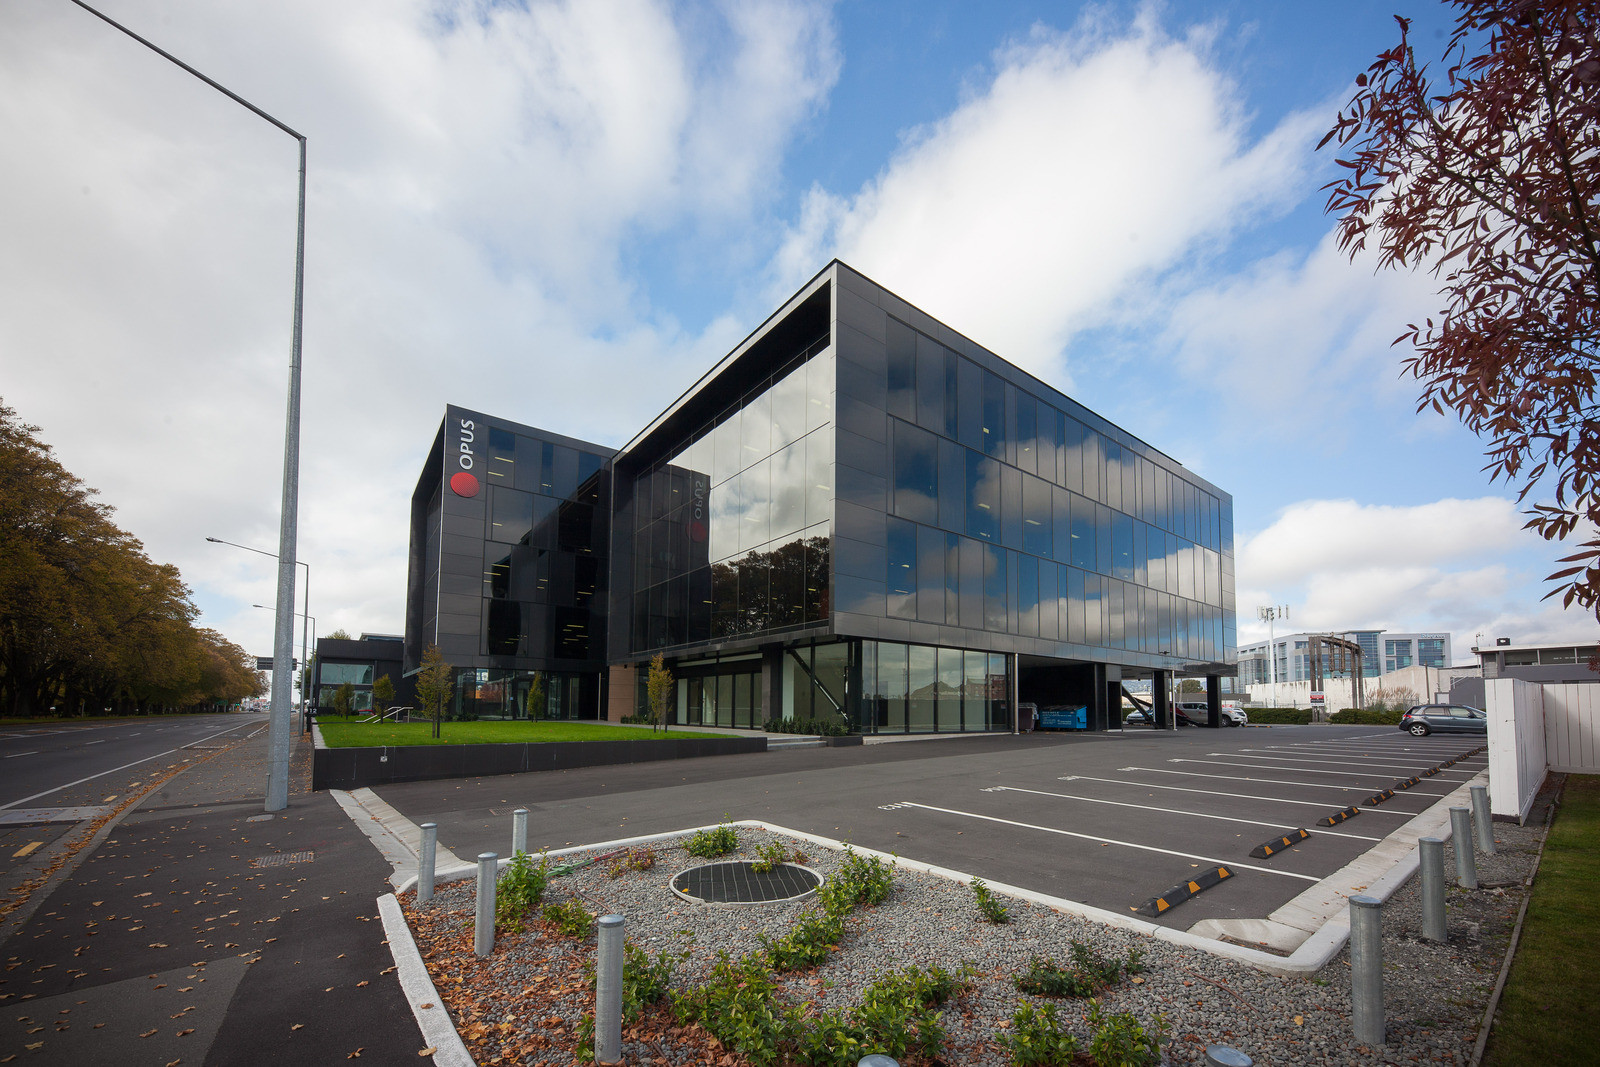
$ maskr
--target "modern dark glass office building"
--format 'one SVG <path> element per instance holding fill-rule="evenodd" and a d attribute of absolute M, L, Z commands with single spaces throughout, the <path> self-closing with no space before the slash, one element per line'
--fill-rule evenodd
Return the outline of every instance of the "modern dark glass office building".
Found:
<path fill-rule="evenodd" d="M 1207 676 L 1212 694 L 1237 661 L 1231 497 L 1157 450 L 835 261 L 618 452 L 450 408 L 414 498 L 406 666 L 413 670 L 428 639 L 492 693 L 471 698 L 515 711 L 518 681 L 536 670 L 571 679 L 573 713 L 619 716 L 642 706 L 643 664 L 659 652 L 677 679 L 676 721 L 757 728 L 768 718 L 841 719 L 864 733 L 1011 730 L 1016 702 L 1085 708 L 1090 730 L 1118 723 L 1123 679 Z M 552 446 L 577 454 L 581 466 L 566 480 L 543 480 L 548 452 L 524 459 Z M 559 587 L 532 567 L 534 544 L 575 577 Z M 476 496 L 453 491 L 459 473 L 473 474 Z"/>

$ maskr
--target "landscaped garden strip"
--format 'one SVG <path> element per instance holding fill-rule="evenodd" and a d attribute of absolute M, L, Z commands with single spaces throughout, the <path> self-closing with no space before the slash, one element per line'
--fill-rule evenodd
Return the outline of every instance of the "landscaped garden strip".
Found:
<path fill-rule="evenodd" d="M 654 730 L 594 722 L 538 721 L 480 721 L 444 722 L 439 739 L 432 738 L 432 724 L 426 721 L 405 723 L 364 723 L 319 717 L 317 724 L 327 748 L 401 746 L 602 741 L 697 740 L 744 735 L 691 731 Z"/>

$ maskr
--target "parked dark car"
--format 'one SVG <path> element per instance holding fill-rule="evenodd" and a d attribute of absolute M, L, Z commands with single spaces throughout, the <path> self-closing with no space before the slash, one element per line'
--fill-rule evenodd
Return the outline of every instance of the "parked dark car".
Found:
<path fill-rule="evenodd" d="M 1433 732 L 1487 734 L 1487 717 L 1485 711 L 1463 705 L 1426 704 L 1413 706 L 1401 718 L 1398 728 L 1420 738 Z"/>

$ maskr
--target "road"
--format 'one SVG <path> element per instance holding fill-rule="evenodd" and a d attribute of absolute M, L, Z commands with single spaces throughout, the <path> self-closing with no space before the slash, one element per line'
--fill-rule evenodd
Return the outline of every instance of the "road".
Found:
<path fill-rule="evenodd" d="M 0 812 L 19 807 L 52 807 L 101 803 L 104 796 L 121 790 L 122 781 L 103 790 L 95 780 L 120 769 L 137 770 L 136 765 L 218 736 L 249 727 L 265 726 L 266 715 L 238 713 L 173 717 L 151 717 L 96 724 L 53 724 L 0 726 Z"/>

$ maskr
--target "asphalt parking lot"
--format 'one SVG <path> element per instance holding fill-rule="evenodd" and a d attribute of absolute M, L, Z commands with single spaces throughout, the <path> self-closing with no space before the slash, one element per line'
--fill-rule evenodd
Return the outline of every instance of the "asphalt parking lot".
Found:
<path fill-rule="evenodd" d="M 437 821 L 441 843 L 463 858 L 508 849 L 512 808 L 530 808 L 530 846 L 557 848 L 705 825 L 723 818 L 754 819 L 861 845 L 1124 914 L 1205 869 L 1226 866 L 1234 876 L 1164 913 L 1156 921 L 1181 929 L 1207 918 L 1260 918 L 1354 859 L 1482 769 L 1486 756 L 1478 753 L 1372 807 L 1365 799 L 1485 743 L 1480 735 L 1412 737 L 1391 727 L 1279 727 L 1073 735 L 985 735 L 848 748 L 790 750 L 754 755 L 388 786 L 378 794 L 413 822 Z M 1313 836 L 1266 859 L 1250 857 L 1253 847 L 1305 827 Z M 1317 819 L 1354 805 L 1360 813 L 1332 827 L 1316 826 Z"/>

